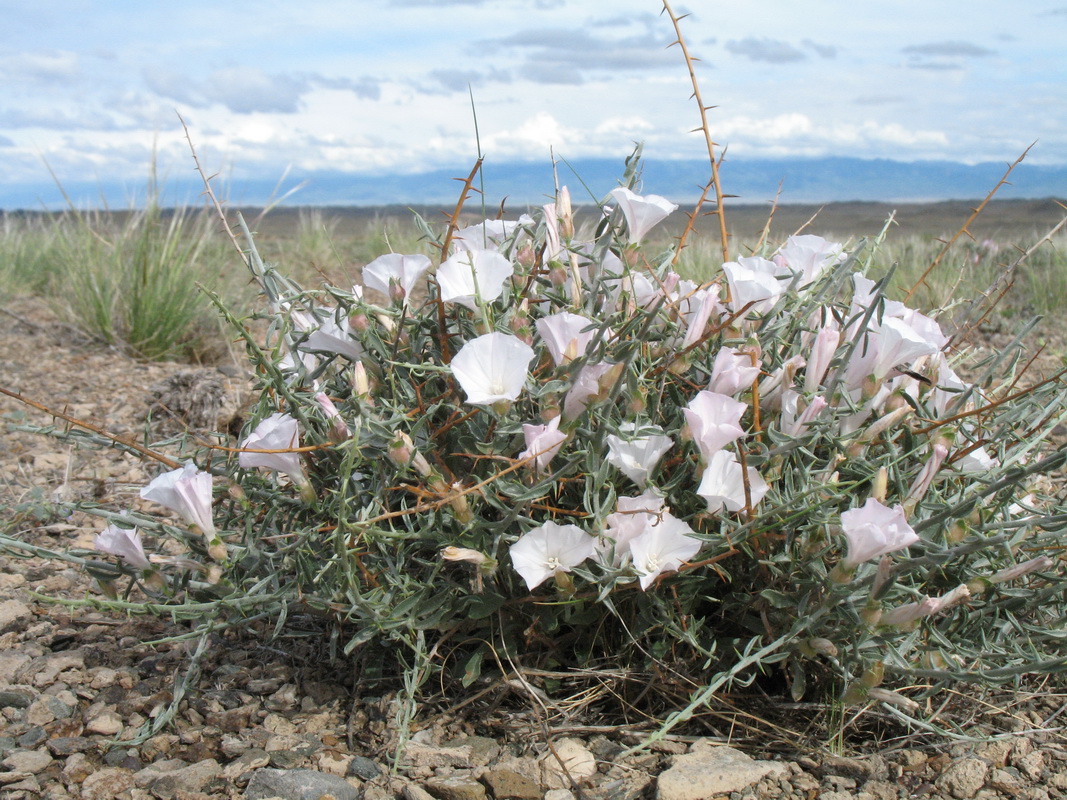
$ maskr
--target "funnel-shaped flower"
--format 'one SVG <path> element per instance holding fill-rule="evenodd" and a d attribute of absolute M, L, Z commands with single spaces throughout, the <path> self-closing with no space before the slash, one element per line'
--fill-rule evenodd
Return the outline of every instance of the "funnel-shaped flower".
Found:
<path fill-rule="evenodd" d="M 679 207 L 659 195 L 641 196 L 624 187 L 618 187 L 610 193 L 626 220 L 627 225 L 628 243 L 633 244 L 640 243 L 649 230 Z"/>
<path fill-rule="evenodd" d="M 722 269 L 726 275 L 730 294 L 729 309 L 736 314 L 745 309 L 744 316 L 766 314 L 776 303 L 783 291 L 783 285 L 777 277 L 778 269 L 774 263 L 760 257 L 740 257 L 736 261 L 724 263 Z"/>
<path fill-rule="evenodd" d="M 584 355 L 598 330 L 597 324 L 585 317 L 567 312 L 561 312 L 538 319 L 535 324 L 538 332 L 543 340 L 557 366 Z"/>
<path fill-rule="evenodd" d="M 615 435 L 607 435 L 606 440 L 609 450 L 608 461 L 619 469 L 641 488 L 645 486 L 651 473 L 655 468 L 663 455 L 673 444 L 670 437 L 662 434 L 661 428 L 651 427 L 653 433 L 628 439 L 624 439 Z M 620 432 L 633 432 L 636 426 L 632 423 L 625 423 L 620 426 Z"/>
<path fill-rule="evenodd" d="M 708 391 L 700 391 L 682 411 L 688 425 L 692 437 L 699 449 L 703 460 L 708 461 L 712 455 L 733 441 L 744 435 L 744 431 L 738 423 L 747 409 L 747 405 L 726 395 Z"/>
<path fill-rule="evenodd" d="M 477 310 L 478 302 L 489 303 L 501 295 L 505 281 L 513 275 L 513 266 L 503 255 L 494 250 L 461 250 L 444 262 L 438 267 L 437 276 L 443 302 L 460 303 L 471 310 Z"/>
<path fill-rule="evenodd" d="M 569 420 L 573 420 L 586 410 L 590 403 L 607 395 L 618 378 L 621 369 L 620 365 L 606 362 L 583 365 L 575 378 L 574 383 L 564 398 L 563 416 Z"/>
<path fill-rule="evenodd" d="M 534 351 L 519 339 L 500 332 L 494 332 L 476 338 L 466 343 L 454 357 L 451 363 L 452 372 L 466 393 L 468 403 L 475 405 L 491 405 L 504 401 L 510 402 L 515 400 L 521 392 L 527 377 L 529 364 L 534 357 Z"/>
<path fill-rule="evenodd" d="M 567 572 L 594 554 L 595 539 L 574 525 L 559 525 L 550 521 L 523 535 L 509 550 L 514 568 L 523 578 L 531 590 L 546 580 L 561 572 Z"/>
<path fill-rule="evenodd" d="M 639 573 L 641 588 L 645 590 L 664 572 L 675 571 L 685 562 L 690 560 L 700 549 L 702 542 L 692 536 L 693 530 L 683 521 L 665 512 L 655 524 L 647 528 L 645 532 L 630 541 L 630 548 L 634 569 Z"/>
<path fill-rule="evenodd" d="M 276 412 L 261 421 L 250 435 L 238 444 L 241 449 L 238 460 L 241 467 L 247 469 L 258 467 L 288 474 L 296 483 L 305 483 L 301 455 L 296 452 L 291 452 L 299 447 L 299 425 L 296 419 L 289 415 L 281 412 Z M 255 451 L 280 451 L 278 452 L 253 452 Z"/>
<path fill-rule="evenodd" d="M 741 392 L 750 389 L 760 373 L 760 368 L 758 364 L 754 365 L 750 355 L 724 346 L 717 354 L 713 365 L 711 378 L 707 387 L 709 391 L 724 395 L 735 396 Z"/>
<path fill-rule="evenodd" d="M 454 235 L 452 241 L 453 253 L 485 249 L 490 250 L 499 250 L 500 246 L 507 238 L 513 234 L 520 223 L 531 222 L 530 218 L 525 215 L 518 221 L 510 221 L 490 219 L 478 224 L 460 229 Z"/>
<path fill-rule="evenodd" d="M 707 501 L 709 513 L 720 513 L 723 508 L 735 512 L 746 507 L 745 481 L 741 466 L 735 455 L 725 450 L 720 450 L 711 457 L 702 477 L 697 493 Z M 755 507 L 769 491 L 769 486 L 753 467 L 747 467 L 750 504 Z"/>
<path fill-rule="evenodd" d="M 826 268 L 839 263 L 846 258 L 841 244 L 830 242 L 820 236 L 812 235 L 795 235 L 789 237 L 786 242 L 772 258 L 775 263 L 788 269 L 799 278 L 796 288 L 801 288 L 815 281 Z"/>
<path fill-rule="evenodd" d="M 196 527 L 206 536 L 211 537 L 216 534 L 211 511 L 212 501 L 212 477 L 210 473 L 201 471 L 190 462 L 183 467 L 161 474 L 140 490 L 140 497 L 159 504 L 178 513 L 191 525 Z"/>
<path fill-rule="evenodd" d="M 306 312 L 292 311 L 290 317 L 293 324 L 297 330 L 308 334 L 304 340 L 299 344 L 299 348 L 306 351 L 334 353 L 345 356 L 354 361 L 361 359 L 362 351 L 359 345 L 351 336 L 347 317 L 341 317 L 340 323 L 334 316 L 320 318 Z"/>
<path fill-rule="evenodd" d="M 413 255 L 405 255 L 392 253 L 378 257 L 364 267 L 362 271 L 362 276 L 365 287 L 380 292 L 395 300 L 405 300 L 418 281 L 431 266 L 431 261 L 427 256 L 419 254 Z"/>
<path fill-rule="evenodd" d="M 113 524 L 108 526 L 95 537 L 94 546 L 97 550 L 121 557 L 136 569 L 146 570 L 152 567 L 144 551 L 139 530 L 135 528 L 131 529 L 119 527 Z"/>
<path fill-rule="evenodd" d="M 606 529 L 598 546 L 604 560 L 618 567 L 630 557 L 629 543 L 658 522 L 666 511 L 664 499 L 651 491 L 646 491 L 635 497 L 617 497 L 617 510 L 606 517 Z"/>
<path fill-rule="evenodd" d="M 519 458 L 523 459 L 535 456 L 536 472 L 543 473 L 547 472 L 551 461 L 561 448 L 568 435 L 559 431 L 561 416 L 556 416 L 547 425 L 539 425 L 523 424 L 523 430 L 527 449 L 520 453 Z"/>
<path fill-rule="evenodd" d="M 842 565 L 850 569 L 863 562 L 908 547 L 920 539 L 907 522 L 903 508 L 899 506 L 888 508 L 874 498 L 868 498 L 863 507 L 851 509 L 841 514 L 841 525 L 848 542 L 848 551 Z"/>

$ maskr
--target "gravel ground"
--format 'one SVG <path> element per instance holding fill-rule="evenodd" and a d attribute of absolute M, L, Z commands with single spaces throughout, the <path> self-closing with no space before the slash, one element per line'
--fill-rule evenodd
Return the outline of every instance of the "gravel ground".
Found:
<path fill-rule="evenodd" d="M 351 665 L 331 665 L 313 639 L 219 636 L 210 641 L 173 721 L 147 740 L 138 733 L 170 707 L 177 678 L 187 674 L 190 643 L 147 644 L 187 630 L 154 618 L 131 618 L 41 600 L 34 592 L 63 600 L 95 593 L 88 576 L 63 564 L 0 552 L 0 798 L 368 798 L 517 798 L 564 800 L 568 798 L 766 798 L 888 800 L 892 798 L 1067 798 L 1067 686 L 1046 683 L 1008 694 L 992 694 L 965 687 L 929 714 L 943 724 L 954 724 L 987 741 L 956 741 L 899 729 L 873 709 L 856 722 L 836 753 L 828 752 L 827 709 L 736 696 L 709 718 L 706 736 L 669 738 L 649 752 L 623 754 L 638 734 L 632 728 L 538 719 L 534 710 L 517 700 L 474 703 L 450 714 L 424 709 L 400 767 L 390 761 L 397 745 L 395 698 L 366 696 Z M 153 386 L 190 367 L 140 363 L 83 340 L 34 301 L 17 301 L 0 313 L 0 385 L 119 434 L 139 432 Z M 139 460 L 116 452 L 81 452 L 29 433 L 9 432 L 0 437 L 0 529 L 49 548 L 89 547 L 102 522 L 88 517 L 55 518 L 46 509 L 53 498 L 92 498 L 121 507 L 138 506 L 137 491 L 150 477 Z M 0 396 L 0 413 L 10 420 L 49 425 L 50 417 Z M 231 378 L 210 370 L 205 373 L 234 391 Z"/>

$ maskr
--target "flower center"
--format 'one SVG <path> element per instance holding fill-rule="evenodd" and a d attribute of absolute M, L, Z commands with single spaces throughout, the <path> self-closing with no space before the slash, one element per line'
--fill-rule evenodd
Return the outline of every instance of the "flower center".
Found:
<path fill-rule="evenodd" d="M 557 557 L 549 557 L 546 562 L 546 567 L 554 572 L 560 571 L 564 568 L 561 563 Z"/>

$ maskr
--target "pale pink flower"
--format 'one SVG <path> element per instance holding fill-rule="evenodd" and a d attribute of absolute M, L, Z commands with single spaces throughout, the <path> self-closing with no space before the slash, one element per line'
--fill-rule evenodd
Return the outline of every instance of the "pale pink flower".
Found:
<path fill-rule="evenodd" d="M 723 263 L 722 268 L 726 276 L 730 292 L 729 309 L 737 314 L 748 307 L 742 316 L 764 315 L 770 311 L 783 293 L 784 287 L 777 274 L 779 270 L 774 263 L 760 257 L 740 257 L 736 261 Z"/>
<path fill-rule="evenodd" d="M 300 434 L 298 421 L 290 415 L 280 412 L 276 412 L 261 421 L 250 435 L 239 443 L 239 465 L 244 469 L 262 468 L 286 474 L 298 483 L 306 483 L 301 456 L 298 452 L 291 452 L 299 447 Z M 282 452 L 249 452 L 254 450 L 275 451 Z"/>
<path fill-rule="evenodd" d="M 459 304 L 476 311 L 479 302 L 490 303 L 502 294 L 505 282 L 511 277 L 514 271 L 513 265 L 501 254 L 495 250 L 476 249 L 472 250 L 461 250 L 441 264 L 437 271 L 442 301 Z"/>
<path fill-rule="evenodd" d="M 861 563 L 888 553 L 907 548 L 920 539 L 907 522 L 903 508 L 899 505 L 889 509 L 874 498 L 868 498 L 863 507 L 851 509 L 841 514 L 841 525 L 848 542 L 848 552 L 843 562 L 845 568 L 852 568 Z"/>
<path fill-rule="evenodd" d="M 564 399 L 563 416 L 568 420 L 572 420 L 582 414 L 590 403 L 597 399 L 603 398 L 610 390 L 614 380 L 617 376 L 616 363 L 601 362 L 594 364 L 586 364 L 579 369 L 572 386 L 568 391 Z"/>
<path fill-rule="evenodd" d="M 329 436 L 333 442 L 338 443 L 347 440 L 351 435 L 350 430 L 333 401 L 325 392 L 317 392 L 314 397 L 316 401 L 331 424 Z M 362 362 L 359 362 L 360 367 Z"/>
<path fill-rule="evenodd" d="M 97 550 L 121 557 L 134 568 L 142 570 L 151 569 L 151 564 L 144 551 L 139 530 L 123 528 L 110 524 L 94 538 L 94 546 Z"/>
<path fill-rule="evenodd" d="M 624 187 L 618 187 L 610 193 L 626 220 L 629 245 L 641 242 L 650 229 L 679 207 L 659 195 L 641 196 Z"/>
<path fill-rule="evenodd" d="M 324 352 L 342 355 L 354 361 L 360 360 L 362 351 L 358 343 L 352 338 L 347 317 L 342 316 L 339 322 L 330 308 L 330 316 L 320 317 L 309 312 L 295 311 L 290 312 L 290 318 L 295 330 L 308 334 L 297 346 L 300 350 L 314 352 Z"/>
<path fill-rule="evenodd" d="M 953 466 L 961 472 L 974 474 L 987 472 L 999 465 L 999 460 L 994 457 L 990 456 L 985 447 L 979 447 L 970 450 L 964 455 L 953 462 Z"/>
<path fill-rule="evenodd" d="M 934 443 L 932 450 L 932 455 L 924 465 L 910 487 L 906 498 L 907 502 L 914 504 L 921 500 L 928 490 L 941 466 L 948 454 L 948 448 L 940 443 Z"/>
<path fill-rule="evenodd" d="M 453 255 L 463 251 L 490 250 L 499 250 L 500 246 L 509 237 L 513 235 L 521 223 L 532 220 L 524 214 L 520 221 L 509 221 L 494 219 L 488 219 L 478 224 L 460 229 L 454 235 L 452 241 Z"/>
<path fill-rule="evenodd" d="M 589 346 L 597 334 L 599 325 L 588 318 L 568 312 L 561 312 L 537 319 L 535 326 L 557 366 L 571 361 L 586 354 Z"/>
<path fill-rule="evenodd" d="M 185 466 L 159 475 L 139 491 L 141 498 L 157 503 L 176 512 L 184 518 L 187 523 L 198 528 L 201 532 L 210 537 L 216 535 L 212 515 L 212 477 L 210 473 L 201 471 L 190 462 Z"/>
<path fill-rule="evenodd" d="M 731 512 L 740 511 L 746 507 L 744 472 L 735 455 L 725 450 L 720 450 L 712 455 L 702 477 L 697 493 L 706 500 L 709 513 L 720 513 L 724 507 Z M 750 500 L 753 508 L 764 498 L 770 487 L 753 467 L 748 467 L 747 472 Z"/>
<path fill-rule="evenodd" d="M 802 288 L 816 280 L 826 269 L 843 261 L 846 257 L 841 244 L 830 242 L 820 236 L 812 235 L 795 235 L 789 237 L 786 242 L 773 257 L 773 261 L 781 267 L 786 267 L 799 278 L 796 288 Z"/>
<path fill-rule="evenodd" d="M 800 395 L 792 390 L 788 390 L 782 394 L 781 405 L 781 419 L 780 428 L 783 433 L 792 436 L 798 436 L 802 434 L 809 424 L 821 414 L 830 404 L 821 396 L 813 397 L 803 411 L 799 411 Z"/>
<path fill-rule="evenodd" d="M 688 426 L 692 439 L 700 451 L 702 460 L 708 461 L 714 453 L 744 435 L 744 429 L 738 424 L 749 406 L 726 395 L 708 391 L 700 391 L 682 411 Z"/>
<path fill-rule="evenodd" d="M 872 371 L 875 378 L 880 381 L 887 376 L 890 370 L 902 364 L 909 364 L 921 356 L 934 354 L 938 350 L 934 345 L 901 319 L 895 318 L 885 318 L 879 328 L 875 342 L 877 352 Z"/>
<path fill-rule="evenodd" d="M 804 390 L 809 393 L 813 393 L 819 388 L 840 343 L 841 335 L 840 331 L 835 324 L 822 327 L 815 336 L 807 363 L 804 379 Z"/>
<path fill-rule="evenodd" d="M 529 366 L 534 357 L 534 350 L 515 337 L 497 331 L 476 338 L 466 343 L 451 361 L 451 370 L 467 395 L 467 402 L 473 405 L 491 405 L 502 402 L 512 402 L 519 396 L 527 379 Z"/>
<path fill-rule="evenodd" d="M 426 255 L 407 255 L 392 253 L 378 257 L 365 266 L 362 271 L 363 284 L 366 288 L 378 291 L 396 301 L 404 301 L 420 279 L 431 268 L 431 261 Z"/>
<path fill-rule="evenodd" d="M 561 525 L 550 521 L 526 533 L 509 548 L 513 566 L 531 590 L 546 580 L 562 572 L 568 572 L 594 554 L 595 538 L 574 525 Z"/>
<path fill-rule="evenodd" d="M 920 601 L 902 605 L 883 614 L 880 620 L 880 625 L 895 626 L 908 624 L 926 616 L 936 614 L 970 598 L 972 593 L 967 585 L 961 584 L 941 597 L 935 598 L 925 597 Z"/>
<path fill-rule="evenodd" d="M 617 497 L 616 511 L 606 517 L 606 528 L 598 546 L 605 561 L 620 567 L 630 556 L 629 543 L 659 521 L 666 508 L 662 497 L 648 490 L 635 497 Z"/>
<path fill-rule="evenodd" d="M 527 448 L 519 454 L 519 460 L 535 456 L 534 463 L 537 472 L 544 473 L 548 472 L 550 462 L 559 451 L 566 440 L 568 435 L 559 430 L 561 417 L 557 416 L 544 425 L 523 424 L 523 431 Z"/>
<path fill-rule="evenodd" d="M 725 395 L 733 396 L 750 389 L 760 373 L 760 366 L 753 363 L 751 355 L 728 347 L 724 347 L 719 350 L 713 365 L 711 378 L 707 387 L 709 391 Z"/>
<path fill-rule="evenodd" d="M 690 311 L 687 315 L 687 328 L 682 345 L 683 349 L 687 349 L 697 343 L 704 337 L 706 328 L 709 320 L 716 309 L 722 309 L 719 303 L 718 288 L 710 289 L 697 289 L 689 298 L 691 308 L 693 301 L 697 301 L 696 311 Z"/>
<path fill-rule="evenodd" d="M 694 531 L 683 521 L 665 512 L 648 528 L 629 543 L 633 566 L 639 575 L 642 589 L 646 590 L 663 573 L 677 570 L 684 563 L 692 559 L 701 548 L 703 542 L 693 537 Z"/>
<path fill-rule="evenodd" d="M 640 487 L 644 487 L 663 455 L 672 447 L 673 443 L 669 436 L 663 435 L 662 430 L 654 425 L 644 429 L 652 432 L 645 435 L 629 437 L 625 439 L 612 434 L 607 435 L 605 439 L 609 450 L 607 460 Z M 620 432 L 631 434 L 635 432 L 636 426 L 632 423 L 623 423 L 620 427 Z"/>

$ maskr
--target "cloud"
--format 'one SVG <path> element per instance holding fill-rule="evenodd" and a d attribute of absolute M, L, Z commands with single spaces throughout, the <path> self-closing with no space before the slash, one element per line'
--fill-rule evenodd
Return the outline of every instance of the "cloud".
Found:
<path fill-rule="evenodd" d="M 82 107 L 71 111 L 67 111 L 55 108 L 39 109 L 26 109 L 12 108 L 0 109 L 0 127 L 7 129 L 41 129 L 67 131 L 73 130 L 110 131 L 132 130 L 135 126 L 119 123 L 114 117 L 104 112 Z"/>
<path fill-rule="evenodd" d="M 519 49 L 527 51 L 527 60 L 519 72 L 528 79 L 545 83 L 579 83 L 583 79 L 580 74 L 572 79 L 566 79 L 566 71 L 559 66 L 581 73 L 585 71 L 607 72 L 634 71 L 677 66 L 677 57 L 664 50 L 673 40 L 662 34 L 649 31 L 635 35 L 612 38 L 595 36 L 580 28 L 538 28 L 523 30 L 509 36 L 482 42 L 491 51 L 504 52 Z"/>
<path fill-rule="evenodd" d="M 836 57 L 838 50 L 837 46 L 819 44 L 810 39 L 804 39 L 802 43 L 804 46 L 814 51 L 820 57 L 829 59 Z"/>
<path fill-rule="evenodd" d="M 779 40 L 764 38 L 747 37 L 741 40 L 733 40 L 725 42 L 725 47 L 730 53 L 756 61 L 771 63 L 787 63 L 807 60 L 806 54 L 787 42 Z"/>
<path fill-rule="evenodd" d="M 477 6 L 484 5 L 487 0 L 392 0 L 391 5 L 399 7 L 423 7 L 430 6 L 434 7 L 445 6 Z"/>
<path fill-rule="evenodd" d="M 380 98 L 380 84 L 372 78 L 366 77 L 357 80 L 298 74 L 268 74 L 258 67 L 238 66 L 217 70 L 204 79 L 197 81 L 179 73 L 159 68 L 147 68 L 142 72 L 147 87 L 157 94 L 196 108 L 205 108 L 219 104 L 238 114 L 261 113 L 275 113 L 294 114 L 302 109 L 302 96 L 317 87 L 349 91 L 363 99 L 376 100 Z"/>
<path fill-rule="evenodd" d="M 7 50 L 0 50 L 0 79 L 7 83 L 49 83 L 77 78 L 81 70 L 81 60 L 77 54 L 68 51 L 30 52 L 19 52 Z"/>
<path fill-rule="evenodd" d="M 969 42 L 961 41 L 942 41 L 909 46 L 902 48 L 902 52 L 910 55 L 924 57 L 947 57 L 951 58 L 966 57 L 985 57 L 995 55 L 995 51 Z"/>
<path fill-rule="evenodd" d="M 434 86 L 420 86 L 419 90 L 427 94 L 443 94 L 459 92 L 466 93 L 469 87 L 477 87 L 492 83 L 510 83 L 512 79 L 509 71 L 492 68 L 487 71 L 455 69 L 440 69 L 432 70 L 428 75 Z"/>
<path fill-rule="evenodd" d="M 15 141 L 6 136 L 0 134 L 0 147 L 15 147 Z"/>

